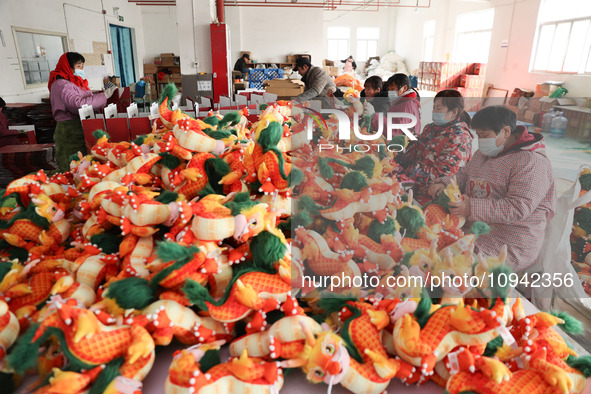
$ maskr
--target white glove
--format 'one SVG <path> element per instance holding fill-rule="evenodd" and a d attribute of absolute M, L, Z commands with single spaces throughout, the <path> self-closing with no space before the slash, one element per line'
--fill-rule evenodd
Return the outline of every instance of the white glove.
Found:
<path fill-rule="evenodd" d="M 109 99 L 114 93 L 116 89 L 117 91 L 117 86 L 113 86 L 106 88 L 104 91 L 104 93 L 107 99 Z"/>
<path fill-rule="evenodd" d="M 364 114 L 368 115 L 372 115 L 375 114 L 375 110 L 372 104 L 368 103 L 370 102 L 366 100 L 363 106 L 364 112 Z"/>

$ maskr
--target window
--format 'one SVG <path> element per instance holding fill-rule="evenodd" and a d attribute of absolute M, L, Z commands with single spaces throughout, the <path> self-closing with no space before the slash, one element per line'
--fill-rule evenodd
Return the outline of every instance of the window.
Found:
<path fill-rule="evenodd" d="M 480 11 L 467 13 L 458 15 L 456 22 L 456 31 L 454 57 L 456 62 L 471 62 L 486 63 L 488 60 L 494 15 L 494 9 L 488 9 Z"/>
<path fill-rule="evenodd" d="M 433 61 L 433 55 L 434 45 L 436 20 L 430 20 L 425 22 L 424 26 L 423 35 L 423 55 L 422 57 L 423 61 Z"/>
<path fill-rule="evenodd" d="M 25 87 L 38 87 L 46 84 L 49 80 L 49 72 L 54 69 L 61 55 L 67 51 L 66 42 L 66 36 L 59 33 L 44 32 L 13 27 L 13 33 L 15 40 L 19 62 L 21 66 L 22 74 Z"/>
<path fill-rule="evenodd" d="M 379 32 L 379 28 L 357 28 L 357 60 L 366 60 L 372 57 L 378 56 L 378 48 Z"/>
<path fill-rule="evenodd" d="M 570 0 L 566 2 L 562 0 L 545 0 L 541 3 L 538 21 L 538 28 L 532 54 L 532 63 L 530 69 L 536 71 L 571 73 L 591 73 L 591 66 L 590 50 L 591 46 L 591 3 L 587 0 Z"/>
<path fill-rule="evenodd" d="M 350 36 L 350 29 L 347 27 L 328 27 L 327 31 L 328 45 L 328 59 L 336 61 L 343 60 L 347 58 L 350 54 L 349 44 Z"/>

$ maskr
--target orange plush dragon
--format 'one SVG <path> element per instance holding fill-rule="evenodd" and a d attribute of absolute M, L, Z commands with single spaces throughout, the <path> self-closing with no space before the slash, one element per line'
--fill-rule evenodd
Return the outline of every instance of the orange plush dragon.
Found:
<path fill-rule="evenodd" d="M 117 382 L 116 376 L 141 381 L 149 371 L 154 361 L 154 343 L 151 336 L 143 327 L 136 325 L 105 326 L 99 322 L 94 313 L 78 305 L 76 300 L 65 301 L 57 299 L 52 302 L 47 315 L 37 324 L 33 325 L 7 358 L 7 366 L 19 374 L 36 364 L 37 359 L 30 354 L 36 354 L 41 345 L 51 336 L 57 337 L 70 366 L 71 374 L 68 378 L 69 384 L 77 384 L 81 391 L 92 384 L 91 393 L 109 392 Z M 61 384 L 66 376 L 59 376 L 63 372 L 57 371 L 50 386 L 41 389 L 43 393 L 60 392 L 55 386 Z"/>
<path fill-rule="evenodd" d="M 234 357 L 222 364 L 219 358 L 219 343 L 189 348 L 176 353 L 170 367 L 168 377 L 165 384 L 165 394 L 187 394 L 199 392 L 246 392 L 256 394 L 277 394 L 283 385 L 283 374 L 280 364 L 276 362 L 268 362 L 259 358 L 249 356 L 245 350 L 239 357 Z"/>
<path fill-rule="evenodd" d="M 320 305 L 329 306 L 327 313 L 344 304 L 339 314 L 340 325 L 340 335 L 336 334 L 325 325 L 323 331 L 315 333 L 308 324 L 301 320 L 300 325 L 306 337 L 305 346 L 300 354 L 283 363 L 291 367 L 300 366 L 306 374 L 308 380 L 314 383 L 324 382 L 331 387 L 336 384 L 340 384 L 347 389 L 355 393 L 380 393 L 384 391 L 392 378 L 397 377 L 405 380 L 414 374 L 414 368 L 402 360 L 390 358 L 381 342 L 380 333 L 390 322 L 390 318 L 386 312 L 373 308 L 371 304 L 360 302 L 343 302 L 343 300 L 335 299 Z"/>

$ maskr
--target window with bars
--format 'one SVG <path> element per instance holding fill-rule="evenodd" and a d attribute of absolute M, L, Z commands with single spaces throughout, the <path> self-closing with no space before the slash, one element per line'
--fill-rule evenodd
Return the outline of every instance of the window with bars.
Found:
<path fill-rule="evenodd" d="M 456 32 L 454 54 L 454 60 L 457 62 L 470 62 L 485 63 L 488 61 L 494 16 L 494 9 L 488 9 L 469 13 L 459 14 L 456 21 Z"/>
<path fill-rule="evenodd" d="M 13 27 L 13 31 L 19 62 L 21 66 L 22 74 L 25 88 L 37 88 L 45 85 L 49 80 L 50 71 L 54 69 L 61 55 L 66 52 L 67 44 L 67 38 L 65 34 Z"/>
<path fill-rule="evenodd" d="M 559 73 L 591 73 L 591 3 L 587 0 L 545 0 L 541 3 L 538 21 L 538 27 L 532 53 L 531 71 L 535 71 Z"/>
<path fill-rule="evenodd" d="M 429 20 L 425 22 L 423 32 L 423 52 L 422 57 L 423 61 L 433 61 L 433 57 L 435 34 L 435 30 L 436 22 L 433 18 L 433 20 Z"/>
<path fill-rule="evenodd" d="M 357 28 L 357 54 L 356 59 L 365 61 L 371 57 L 378 56 L 379 28 L 367 27 Z"/>
<path fill-rule="evenodd" d="M 346 27 L 327 27 L 328 51 L 328 55 L 327 57 L 329 60 L 338 61 L 345 59 L 350 55 L 350 28 Z"/>

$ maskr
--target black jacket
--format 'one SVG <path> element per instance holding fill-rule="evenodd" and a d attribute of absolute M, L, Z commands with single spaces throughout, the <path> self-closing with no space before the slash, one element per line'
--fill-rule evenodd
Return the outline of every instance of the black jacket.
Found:
<path fill-rule="evenodd" d="M 248 67 L 246 66 L 246 62 L 243 58 L 239 58 L 236 62 L 234 66 L 234 71 L 239 71 L 243 73 L 247 73 L 248 71 Z"/>
<path fill-rule="evenodd" d="M 383 112 L 381 113 L 386 113 L 389 107 L 388 92 L 382 90 L 376 97 L 372 98 L 366 98 L 365 93 L 365 89 L 361 91 L 360 96 L 363 102 L 367 100 L 371 103 L 374 108 L 376 113 Z"/>

